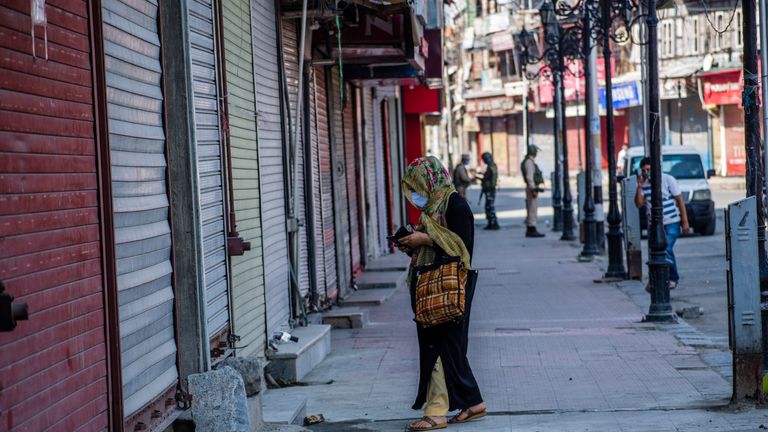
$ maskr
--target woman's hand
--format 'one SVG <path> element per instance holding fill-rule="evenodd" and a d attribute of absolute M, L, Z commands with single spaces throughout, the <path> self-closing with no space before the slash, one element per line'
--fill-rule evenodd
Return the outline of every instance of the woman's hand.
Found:
<path fill-rule="evenodd" d="M 400 239 L 399 244 L 400 245 L 408 247 L 413 250 L 419 247 L 424 246 L 433 246 L 433 242 L 431 238 L 426 234 L 421 232 L 416 232 Z"/>

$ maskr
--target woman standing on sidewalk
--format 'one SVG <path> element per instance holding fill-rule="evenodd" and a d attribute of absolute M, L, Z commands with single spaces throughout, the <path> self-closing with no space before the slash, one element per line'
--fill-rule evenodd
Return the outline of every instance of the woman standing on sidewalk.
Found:
<path fill-rule="evenodd" d="M 420 377 L 417 397 L 412 409 L 421 409 L 426 402 L 423 418 L 407 426 L 410 431 L 422 431 L 446 428 L 448 423 L 461 423 L 485 416 L 486 408 L 467 358 L 468 330 L 472 297 L 474 293 L 473 284 L 467 283 L 467 288 L 464 320 L 458 323 L 452 322 L 426 328 L 417 325 L 420 359 Z M 474 219 L 469 204 L 456 191 L 451 182 L 447 171 L 437 158 L 431 156 L 414 160 L 408 167 L 402 182 L 402 189 L 407 199 L 422 212 L 417 232 L 403 238 L 398 243 L 400 250 L 412 256 L 411 269 L 433 263 L 439 257 L 460 257 L 466 268 L 470 269 L 474 238 Z M 446 421 L 446 416 L 452 410 L 461 410 L 450 421 Z M 414 292 L 411 291 L 412 305 L 415 305 Z"/>

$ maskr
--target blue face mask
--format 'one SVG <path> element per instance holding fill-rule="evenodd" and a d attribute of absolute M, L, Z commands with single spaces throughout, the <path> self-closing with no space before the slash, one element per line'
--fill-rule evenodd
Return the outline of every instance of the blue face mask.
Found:
<path fill-rule="evenodd" d="M 417 208 L 422 209 L 426 206 L 428 202 L 428 198 L 415 192 L 412 192 L 411 195 L 412 202 Z"/>

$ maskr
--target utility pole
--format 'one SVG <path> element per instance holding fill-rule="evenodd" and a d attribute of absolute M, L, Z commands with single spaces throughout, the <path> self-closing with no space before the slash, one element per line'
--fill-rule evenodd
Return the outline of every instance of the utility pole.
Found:
<path fill-rule="evenodd" d="M 768 66 L 768 25 L 768 9 L 767 0 L 759 0 L 760 29 L 761 47 L 760 51 L 762 68 L 762 106 L 763 124 L 768 125 Z M 768 378 L 765 373 L 768 371 L 768 291 L 763 283 L 763 274 L 761 265 L 761 304 L 763 361 L 763 389 L 768 383 Z M 764 169 L 763 174 L 765 185 L 768 188 L 768 175 L 765 175 L 765 169 L 768 168 L 768 151 L 764 147 L 763 152 L 763 165 Z M 763 127 L 763 144 L 768 143 L 768 126 Z"/>
<path fill-rule="evenodd" d="M 570 241 L 576 239 L 573 229 L 574 221 L 571 190 L 570 185 L 569 166 L 568 155 L 566 105 L 564 88 L 565 60 L 561 55 L 559 62 L 560 67 L 558 72 L 559 76 L 559 91 L 560 99 L 559 104 L 560 116 L 559 120 L 561 139 L 563 163 L 562 167 L 563 183 L 562 213 L 563 225 L 563 230 L 561 240 Z M 561 40 L 559 49 L 563 52 L 562 47 L 563 42 Z"/>
<path fill-rule="evenodd" d="M 608 248 L 609 262 L 607 271 L 605 275 L 605 279 L 623 279 L 626 275 L 623 253 L 623 234 L 621 226 L 622 220 L 618 207 L 618 198 L 616 172 L 615 141 L 612 84 L 612 73 L 610 66 L 612 54 L 611 49 L 611 35 L 612 13 L 610 0 L 601 0 L 601 30 L 603 46 L 603 57 L 606 65 L 605 80 L 606 108 L 607 112 L 606 123 L 607 128 L 609 184 L 609 211 L 607 217 L 609 226 L 608 235 Z"/>
<path fill-rule="evenodd" d="M 756 0 L 744 0 L 742 4 L 743 32 L 743 74 L 744 80 L 742 101 L 744 106 L 745 130 L 745 136 L 747 197 L 754 196 L 756 201 L 758 247 L 761 301 L 764 302 L 768 289 L 768 259 L 766 255 L 766 232 L 763 195 L 763 173 L 760 137 L 760 117 L 758 103 L 758 54 L 757 41 Z M 768 370 L 768 357 L 765 352 L 766 342 L 766 335 L 763 331 L 763 371 Z M 763 4 L 760 12 L 766 12 Z M 763 311 L 760 315 L 765 316 L 764 307 Z M 765 319 L 763 319 L 763 328 L 765 328 Z"/>
<path fill-rule="evenodd" d="M 559 104 L 562 103 L 560 92 L 560 82 L 561 78 L 557 71 L 553 71 L 554 109 L 554 117 L 553 121 L 555 142 L 554 143 L 554 156 L 555 160 L 554 171 L 554 183 L 552 193 L 552 204 L 554 212 L 553 217 L 553 231 L 563 231 L 562 204 L 562 200 L 561 187 L 563 183 L 561 158 L 562 138 L 559 122 L 560 112 Z"/>
<path fill-rule="evenodd" d="M 593 48 L 589 30 L 592 24 L 590 14 L 588 10 L 590 6 L 585 1 L 584 5 L 583 28 L 583 52 L 585 91 L 585 113 L 584 118 L 585 140 L 585 173 L 584 177 L 585 185 L 584 189 L 585 193 L 583 212 L 584 234 L 584 244 L 581 255 L 587 259 L 599 254 L 596 242 L 596 228 L 593 182 L 594 160 L 592 126 L 592 116 L 595 110 L 594 104 L 597 100 L 594 96 L 596 80 L 594 78 L 595 72 L 593 63 L 589 61 L 595 51 Z"/>
<path fill-rule="evenodd" d="M 670 296 L 668 284 L 669 265 L 666 259 L 666 249 L 668 245 L 663 222 L 661 144 L 660 140 L 659 107 L 659 84 L 658 67 L 657 0 L 648 0 L 647 4 L 648 66 L 648 103 L 649 115 L 648 122 L 650 126 L 648 141 L 651 158 L 651 214 L 648 231 L 649 257 L 648 263 L 649 271 L 649 283 L 651 294 L 651 304 L 645 319 L 651 322 L 672 322 L 676 320 L 670 301 Z"/>
<path fill-rule="evenodd" d="M 683 123 L 682 97 L 682 80 L 678 80 L 677 83 L 678 103 L 677 103 L 679 123 L 679 145 L 682 146 L 683 144 L 683 132 L 684 128 Z"/>

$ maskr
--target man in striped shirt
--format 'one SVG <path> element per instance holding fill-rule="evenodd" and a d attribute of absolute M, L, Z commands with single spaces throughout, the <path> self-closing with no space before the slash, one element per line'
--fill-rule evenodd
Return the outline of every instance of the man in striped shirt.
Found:
<path fill-rule="evenodd" d="M 679 275 L 674 250 L 674 246 L 678 237 L 689 232 L 689 225 L 684 200 L 675 177 L 662 172 L 662 185 L 663 222 L 668 244 L 666 252 L 666 256 L 670 266 L 668 286 L 670 290 L 677 287 L 679 280 Z M 646 157 L 641 162 L 640 167 L 642 171 L 638 178 L 638 185 L 635 197 L 635 203 L 638 208 L 645 207 L 648 215 L 649 227 L 651 218 L 651 184 L 650 180 L 651 160 Z"/>

